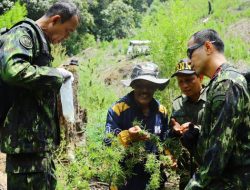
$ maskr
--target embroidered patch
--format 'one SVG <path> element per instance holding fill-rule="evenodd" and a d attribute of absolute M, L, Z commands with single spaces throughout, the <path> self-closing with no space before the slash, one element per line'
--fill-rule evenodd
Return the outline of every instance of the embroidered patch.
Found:
<path fill-rule="evenodd" d="M 27 49 L 31 49 L 33 46 L 33 44 L 31 38 L 27 35 L 23 35 L 20 39 L 19 41 L 21 45 Z"/>

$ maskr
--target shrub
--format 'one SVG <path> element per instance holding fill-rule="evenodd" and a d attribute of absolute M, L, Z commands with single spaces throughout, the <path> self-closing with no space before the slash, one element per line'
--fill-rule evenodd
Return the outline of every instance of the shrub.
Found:
<path fill-rule="evenodd" d="M 134 15 L 135 14 L 134 9 L 130 6 L 126 4 L 121 1 L 114 1 L 104 10 L 101 13 L 103 24 L 101 39 L 110 41 L 116 38 L 124 38 L 131 34 L 132 30 L 135 26 Z"/>
<path fill-rule="evenodd" d="M 61 45 L 62 44 L 56 44 L 58 45 L 53 45 L 52 48 L 52 55 L 54 59 L 52 65 L 54 66 L 52 67 L 57 67 L 63 64 L 63 63 L 66 59 L 67 57 L 66 52 L 66 48 Z"/>
<path fill-rule="evenodd" d="M 6 12 L 2 15 L 0 15 L 0 28 L 7 27 L 5 28 L 10 28 L 11 26 L 19 21 L 23 20 L 27 13 L 26 7 L 19 4 L 21 3 L 17 2 L 11 7 L 11 9 Z"/>

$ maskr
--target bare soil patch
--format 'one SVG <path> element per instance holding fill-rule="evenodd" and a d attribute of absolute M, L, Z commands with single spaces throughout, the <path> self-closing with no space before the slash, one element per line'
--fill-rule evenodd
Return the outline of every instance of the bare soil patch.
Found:
<path fill-rule="evenodd" d="M 234 37 L 238 37 L 240 38 L 245 42 L 250 44 L 250 18 L 245 18 L 243 19 L 242 19 L 228 27 L 227 31 L 226 36 L 231 37 L 231 36 Z"/>

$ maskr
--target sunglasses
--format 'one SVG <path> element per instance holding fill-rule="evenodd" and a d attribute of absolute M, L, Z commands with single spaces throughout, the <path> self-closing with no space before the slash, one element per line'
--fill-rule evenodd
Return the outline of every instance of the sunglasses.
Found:
<path fill-rule="evenodd" d="M 192 57 L 193 52 L 197 49 L 204 45 L 205 41 L 204 43 L 194 45 L 194 46 L 188 48 L 187 51 L 187 55 L 190 60 Z M 211 44 L 212 42 L 212 44 L 216 42 L 214 41 L 210 41 Z"/>

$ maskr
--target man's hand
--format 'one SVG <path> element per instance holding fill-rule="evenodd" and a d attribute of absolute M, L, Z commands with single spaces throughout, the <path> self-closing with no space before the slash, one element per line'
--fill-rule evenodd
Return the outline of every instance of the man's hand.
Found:
<path fill-rule="evenodd" d="M 73 82 L 74 79 L 73 74 L 69 71 L 63 68 L 56 68 L 57 70 L 61 75 L 64 79 L 64 81 L 65 81 L 70 78 L 71 78 Z"/>
<path fill-rule="evenodd" d="M 173 118 L 172 117 L 170 125 L 172 126 L 173 130 L 173 132 L 179 135 L 181 135 L 187 131 L 189 127 L 190 122 L 185 123 L 181 125 Z"/>
<path fill-rule="evenodd" d="M 137 125 L 135 126 L 128 129 L 130 130 L 128 130 L 131 136 L 136 135 L 141 131 L 142 131 L 140 127 Z"/>
<path fill-rule="evenodd" d="M 188 132 L 191 122 L 187 122 L 181 125 L 181 132 L 182 136 L 187 130 Z"/>
<path fill-rule="evenodd" d="M 138 140 L 142 140 L 144 141 L 149 139 L 150 138 L 150 134 L 144 131 L 142 131 L 142 130 L 137 124 L 136 126 L 129 128 L 129 130 L 128 131 L 132 139 L 132 140 L 136 141 Z"/>
<path fill-rule="evenodd" d="M 180 140 L 181 140 L 182 145 L 187 148 L 190 152 L 194 150 L 193 149 L 197 144 L 198 139 L 199 135 L 199 130 L 194 124 L 190 123 L 189 124 L 188 129 L 183 134 Z"/>
<path fill-rule="evenodd" d="M 172 118 L 170 123 L 172 123 L 170 125 L 172 126 L 173 132 L 179 135 L 181 134 L 181 129 L 182 131 L 181 126 L 174 118 Z"/>

